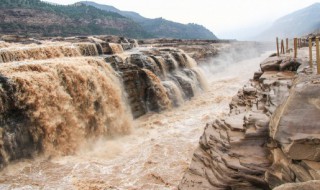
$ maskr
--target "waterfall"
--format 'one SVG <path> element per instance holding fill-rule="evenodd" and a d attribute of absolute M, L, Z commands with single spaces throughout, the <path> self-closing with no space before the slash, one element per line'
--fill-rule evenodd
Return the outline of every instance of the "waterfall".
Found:
<path fill-rule="evenodd" d="M 99 54 L 96 44 L 92 43 L 77 43 L 74 45 L 78 46 L 79 49 L 81 53 L 81 55 L 86 56 L 98 56 Z"/>
<path fill-rule="evenodd" d="M 110 136 L 126 134 L 130 132 L 132 117 L 126 105 L 121 85 L 117 76 L 110 65 L 106 64 L 104 60 L 100 58 L 88 58 L 81 57 L 77 58 L 67 58 L 13 63 L 0 67 L 0 80 L 1 86 L 0 90 L 1 102 L 0 113 L 1 133 L 0 140 L 4 143 L 0 148 L 0 156 L 7 161 L 29 156 L 36 152 L 41 151 L 49 155 L 55 155 L 59 154 L 64 155 L 74 153 L 80 144 L 88 139 L 100 136 Z"/>
<path fill-rule="evenodd" d="M 207 90 L 209 87 L 209 85 L 206 79 L 205 80 L 205 75 L 203 71 L 203 70 L 198 67 L 194 67 L 190 69 L 195 73 L 196 73 L 197 77 L 198 82 L 199 80 L 200 86 L 203 90 Z"/>
<path fill-rule="evenodd" d="M 0 49 L 0 62 L 4 63 L 8 62 L 28 60 L 41 60 L 55 58 L 69 57 L 88 56 L 99 56 L 98 50 L 96 45 L 92 43 L 77 43 L 73 44 L 69 43 L 59 44 L 54 44 L 48 43 L 50 44 L 36 45 L 30 45 L 21 47 L 17 46 L 4 48 Z"/>
<path fill-rule="evenodd" d="M 151 56 L 151 57 L 155 62 L 159 68 L 162 74 L 163 79 L 164 78 L 167 78 L 167 73 L 168 69 L 165 62 L 164 58 L 160 56 Z"/>
<path fill-rule="evenodd" d="M 129 97 L 133 114 L 138 117 L 147 112 L 148 111 L 160 111 L 171 107 L 172 106 L 180 106 L 184 101 L 184 99 L 190 99 L 201 90 L 205 90 L 207 86 L 202 70 L 198 68 L 196 62 L 181 50 L 173 49 L 167 49 L 161 50 L 152 49 L 148 50 L 144 50 L 143 54 L 139 53 L 125 54 L 119 54 L 110 59 L 108 58 L 115 70 L 119 72 L 124 80 L 125 87 Z M 167 102 L 169 98 L 170 106 Z M 150 83 L 145 81 L 153 81 Z M 157 95 L 161 93 L 161 97 Z M 135 82 L 130 81 L 135 79 Z M 148 76 L 146 77 L 143 73 L 144 73 Z"/>
<path fill-rule="evenodd" d="M 146 96 L 146 101 L 147 107 L 149 110 L 156 111 L 160 111 L 171 108 L 171 103 L 164 87 L 161 83 L 160 79 L 153 73 L 150 70 L 146 69 L 141 69 L 145 72 L 150 83 L 151 84 L 147 87 Z"/>
<path fill-rule="evenodd" d="M 2 59 L 2 62 L 11 62 L 15 61 L 32 60 L 37 60 L 54 58 L 63 57 L 70 57 L 81 56 L 80 50 L 76 46 L 70 45 L 50 45 L 48 46 L 43 45 L 39 46 L 35 46 L 19 47 L 14 47 L 2 48 L 0 51 L 0 55 Z"/>
<path fill-rule="evenodd" d="M 179 88 L 175 82 L 169 80 L 167 81 L 162 81 L 162 85 L 167 89 L 167 95 L 172 102 L 174 106 L 181 106 L 183 104 L 184 100 L 181 89 Z"/>
<path fill-rule="evenodd" d="M 114 54 L 119 54 L 124 52 L 123 48 L 122 48 L 121 44 L 111 43 L 108 44 L 111 50 L 111 53 Z"/>
<path fill-rule="evenodd" d="M 48 156 L 55 155 L 65 155 L 74 154 L 80 145 L 91 139 L 127 134 L 131 131 L 132 119 L 143 115 L 150 111 L 159 112 L 183 104 L 184 100 L 189 99 L 205 88 L 205 79 L 200 68 L 198 68 L 196 62 L 180 49 L 138 49 L 134 51 L 124 52 L 121 44 L 112 43 L 91 37 L 92 42 L 81 41 L 77 42 L 72 39 L 68 42 L 49 42 L 43 41 L 41 45 L 4 44 L 0 51 L 0 80 L 0 168 L 12 160 L 29 157 L 41 153 Z M 124 43 L 130 43 L 124 40 Z M 105 55 L 110 53 L 114 55 Z"/>
<path fill-rule="evenodd" d="M 169 53 L 165 55 L 164 54 L 164 58 L 167 65 L 167 67 L 169 71 L 173 71 L 177 69 L 178 69 L 179 65 L 172 55 L 173 54 L 169 54 Z"/>

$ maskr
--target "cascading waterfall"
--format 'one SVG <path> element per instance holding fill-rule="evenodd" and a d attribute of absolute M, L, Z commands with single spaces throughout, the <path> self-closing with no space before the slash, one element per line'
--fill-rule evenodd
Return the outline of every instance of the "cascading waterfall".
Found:
<path fill-rule="evenodd" d="M 132 117 L 126 106 L 120 82 L 113 69 L 100 58 L 85 58 L 69 58 L 13 63 L 0 67 L 1 99 L 0 119 L 1 127 L 1 140 L 3 143 L 0 147 L 0 157 L 4 158 L 4 163 L 16 159 L 23 157 L 27 157 L 41 150 L 44 154 L 53 155 L 61 154 L 64 155 L 74 153 L 79 145 L 87 139 L 94 138 L 100 136 L 110 136 L 126 134 L 130 132 Z"/>
<path fill-rule="evenodd" d="M 96 47 L 100 47 L 93 43 L 77 43 L 73 45 L 79 46 L 78 47 L 81 53 L 81 55 L 86 56 L 97 56 L 99 55 L 98 48 Z"/>
<path fill-rule="evenodd" d="M 27 60 L 37 60 L 54 58 L 65 57 L 70 57 L 81 56 L 81 54 L 79 50 L 76 46 L 70 45 L 67 46 L 63 45 L 62 46 L 58 45 L 55 45 L 51 46 L 41 46 L 19 47 L 12 47 L 1 49 L 0 54 L 1 59 L 2 57 L 2 62 L 9 62 Z"/>
<path fill-rule="evenodd" d="M 181 89 L 179 88 L 175 82 L 167 80 L 168 81 L 162 81 L 162 85 L 167 89 L 168 98 L 172 100 L 174 106 L 180 106 L 182 105 L 184 101 Z"/>
<path fill-rule="evenodd" d="M 175 58 L 171 55 L 173 54 L 168 53 L 170 54 L 167 54 L 166 58 L 166 62 L 168 66 L 169 70 L 169 71 L 173 71 L 179 68 L 179 65 Z"/>
<path fill-rule="evenodd" d="M 63 44 L 53 44 L 35 45 L 31 45 L 23 47 L 14 47 L 2 48 L 0 51 L 0 62 L 4 63 L 8 62 L 28 60 L 39 60 L 55 58 L 69 57 L 88 56 L 98 56 L 99 54 L 96 45 L 92 43 L 82 43 L 70 44 L 67 43 Z"/>
<path fill-rule="evenodd" d="M 163 76 L 163 78 L 167 78 L 167 75 L 168 69 L 165 62 L 164 58 L 160 56 L 151 56 L 151 57 L 156 63 L 161 71 L 161 72 Z"/>
<path fill-rule="evenodd" d="M 178 106 L 182 104 L 184 100 L 192 97 L 201 89 L 206 90 L 206 81 L 200 68 L 198 68 L 196 62 L 181 50 L 173 49 L 167 49 L 159 50 L 151 49 L 148 51 L 144 50 L 144 54 L 139 54 L 135 53 L 126 55 L 118 55 L 117 59 L 125 60 L 126 66 L 120 66 L 124 68 L 129 65 L 134 65 L 146 72 L 148 70 L 147 74 L 149 80 L 151 79 L 154 81 L 151 86 L 158 84 L 156 88 L 152 87 L 152 95 L 157 93 L 155 89 L 159 89 L 159 86 L 164 86 L 161 88 L 166 89 L 167 96 L 158 96 L 158 99 L 164 98 L 165 99 L 169 98 L 172 106 Z M 158 102 L 149 97 L 143 98 L 144 93 L 140 93 L 142 97 L 141 102 L 145 102 L 148 109 L 147 111 L 158 111 L 169 108 L 168 106 L 164 106 Z M 150 86 L 142 87 L 146 84 L 141 83 L 136 86 L 137 91 L 148 91 L 150 94 Z M 130 84 L 127 90 L 129 93 L 129 97 L 132 97 L 139 93 L 134 93 L 135 89 Z M 112 64 L 116 70 L 119 70 L 119 64 Z M 122 73 L 128 73 L 127 69 L 123 69 Z M 158 83 L 161 79 L 161 84 Z M 123 65 L 124 61 L 121 61 Z"/>
<path fill-rule="evenodd" d="M 123 53 L 124 51 L 122 46 L 120 45 L 122 44 L 110 43 L 109 42 L 109 46 L 110 48 L 112 53 L 114 54 Z"/>
<path fill-rule="evenodd" d="M 165 88 L 161 83 L 160 79 L 152 72 L 150 70 L 146 69 L 141 69 L 146 73 L 148 80 L 148 81 L 150 84 L 146 91 L 146 98 L 147 108 L 150 110 L 163 110 L 171 108 L 171 101 L 170 101 Z"/>
<path fill-rule="evenodd" d="M 207 90 L 209 85 L 207 81 L 204 76 L 205 76 L 205 75 L 202 69 L 198 67 L 192 67 L 191 70 L 195 73 L 200 84 L 200 86 L 203 90 Z"/>
<path fill-rule="evenodd" d="M 41 152 L 47 155 L 66 155 L 75 153 L 80 145 L 88 140 L 103 136 L 115 136 L 129 133 L 131 129 L 131 123 L 132 117 L 139 117 L 150 111 L 161 111 L 183 104 L 184 100 L 191 98 L 201 89 L 205 89 L 205 80 L 195 61 L 182 51 L 177 49 L 145 49 L 141 52 L 124 52 L 121 44 L 105 42 L 101 40 L 93 39 L 95 43 L 87 42 L 72 43 L 68 42 L 44 42 L 40 45 L 31 44 L 22 46 L 16 45 L 7 45 L 0 49 L 0 115 L 0 168 L 9 162 L 21 158 L 30 157 Z M 109 55 L 97 56 L 111 52 L 105 48 L 110 48 L 115 55 Z"/>

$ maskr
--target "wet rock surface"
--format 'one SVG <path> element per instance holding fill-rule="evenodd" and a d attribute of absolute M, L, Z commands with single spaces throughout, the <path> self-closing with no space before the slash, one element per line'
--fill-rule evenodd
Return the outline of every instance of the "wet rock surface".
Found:
<path fill-rule="evenodd" d="M 261 72 L 255 73 L 254 78 L 238 92 L 230 104 L 230 113 L 228 117 L 208 123 L 203 134 L 200 139 L 199 146 L 195 152 L 189 169 L 181 181 L 179 186 L 180 190 L 189 189 L 271 189 L 281 186 L 276 189 L 318 189 L 318 182 L 313 180 L 319 180 L 320 168 L 318 150 L 320 146 L 319 141 L 319 104 L 318 91 L 320 78 L 316 75 L 307 75 L 303 73 L 296 74 L 296 70 L 303 62 L 286 57 L 270 57 L 261 63 Z M 287 185 L 279 186 L 286 183 L 298 183 Z"/>
<path fill-rule="evenodd" d="M 196 67 L 195 62 L 185 53 L 181 50 L 177 49 L 166 49 L 156 48 L 148 50 L 144 50 L 143 53 L 136 53 L 134 52 L 125 56 L 117 55 L 105 57 L 106 62 L 111 63 L 112 67 L 119 73 L 123 82 L 134 117 L 138 117 L 150 111 L 154 111 L 158 112 L 169 108 L 173 106 L 178 106 L 182 99 L 182 101 L 193 97 L 197 91 L 201 90 L 203 86 L 198 78 L 202 77 L 192 68 Z"/>

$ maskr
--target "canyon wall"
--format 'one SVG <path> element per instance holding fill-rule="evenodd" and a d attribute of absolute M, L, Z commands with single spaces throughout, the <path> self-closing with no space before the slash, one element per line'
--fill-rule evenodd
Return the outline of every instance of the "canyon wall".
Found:
<path fill-rule="evenodd" d="M 319 179 L 319 159 L 317 154 L 319 147 L 319 126 L 317 119 L 319 115 L 318 96 L 319 76 L 310 74 L 310 68 L 304 70 L 306 64 L 302 65 L 298 75 L 296 72 L 301 63 L 306 63 L 301 60 L 296 60 L 286 56 L 280 57 L 270 57 L 261 64 L 261 72 L 254 73 L 254 79 L 244 86 L 232 100 L 228 117 L 208 123 L 200 139 L 199 146 L 194 153 L 190 167 L 180 183 L 179 189 L 272 189 L 285 183 L 298 183 L 280 187 L 277 189 L 287 189 L 316 187 L 317 182 L 311 183 L 300 183 Z"/>

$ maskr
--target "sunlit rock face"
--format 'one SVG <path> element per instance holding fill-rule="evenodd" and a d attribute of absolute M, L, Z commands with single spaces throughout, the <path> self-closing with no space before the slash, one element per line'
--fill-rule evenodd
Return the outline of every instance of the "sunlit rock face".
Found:
<path fill-rule="evenodd" d="M 266 174 L 266 180 L 272 188 L 285 183 L 299 182 L 303 182 L 320 179 L 320 158 L 318 152 L 320 145 L 319 123 L 318 120 L 320 113 L 320 109 L 319 105 L 320 99 L 318 95 L 320 78 L 317 76 L 312 76 L 302 75 L 297 78 L 289 97 L 280 105 L 272 117 L 270 125 L 270 136 L 276 145 L 271 149 L 274 162 L 272 166 L 268 170 Z"/>
<path fill-rule="evenodd" d="M 282 184 L 291 183 L 299 183 L 281 186 L 277 189 L 309 188 L 314 189 L 317 182 L 311 180 L 319 180 L 320 168 L 318 150 L 320 146 L 319 139 L 319 124 L 317 120 L 319 115 L 319 99 L 317 95 L 319 87 L 319 77 L 315 75 L 296 74 L 296 71 L 301 63 L 288 57 L 275 57 L 266 59 L 261 65 L 262 72 L 256 73 L 251 81 L 242 88 L 230 103 L 230 112 L 228 117 L 208 123 L 203 134 L 200 139 L 199 147 L 195 152 L 190 167 L 180 183 L 179 189 L 272 189 Z"/>

